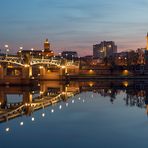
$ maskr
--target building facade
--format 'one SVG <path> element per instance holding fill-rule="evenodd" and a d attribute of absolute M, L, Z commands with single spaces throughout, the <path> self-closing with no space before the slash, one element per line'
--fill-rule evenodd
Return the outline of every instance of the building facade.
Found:
<path fill-rule="evenodd" d="M 50 44 L 47 38 L 44 43 L 44 51 L 47 52 L 51 52 L 51 49 Z"/>
<path fill-rule="evenodd" d="M 113 41 L 104 41 L 99 44 L 93 45 L 93 57 L 96 58 L 102 59 L 106 58 L 111 57 L 116 53 L 117 53 L 117 47 Z"/>
<path fill-rule="evenodd" d="M 33 49 L 27 50 L 22 50 L 18 51 L 17 55 L 18 53 L 18 56 L 25 57 L 23 56 L 28 57 L 43 58 L 49 58 L 54 56 L 54 52 L 52 51 L 50 47 L 50 42 L 49 44 L 48 39 L 46 39 L 44 43 L 44 49 L 40 50 L 36 50 L 32 48 Z"/>
<path fill-rule="evenodd" d="M 63 51 L 61 54 L 62 57 L 70 60 L 78 58 L 78 53 L 74 51 Z"/>

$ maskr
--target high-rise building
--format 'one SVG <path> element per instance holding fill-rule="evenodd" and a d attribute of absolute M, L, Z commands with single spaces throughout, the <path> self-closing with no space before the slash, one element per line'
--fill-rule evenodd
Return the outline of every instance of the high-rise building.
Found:
<path fill-rule="evenodd" d="M 115 52 L 116 54 L 117 52 L 117 47 L 113 41 L 104 41 L 99 44 L 93 45 L 93 57 L 96 58 L 102 59 L 106 57 L 108 58 L 109 57 L 113 56 Z"/>
<path fill-rule="evenodd" d="M 44 43 L 44 51 L 49 51 L 47 52 L 51 51 L 50 47 L 50 44 L 47 38 L 46 41 Z"/>

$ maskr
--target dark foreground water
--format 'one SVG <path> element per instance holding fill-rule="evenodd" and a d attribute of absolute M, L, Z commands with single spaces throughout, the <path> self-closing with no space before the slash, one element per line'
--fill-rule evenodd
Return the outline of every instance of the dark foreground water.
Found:
<path fill-rule="evenodd" d="M 82 148 L 98 147 L 101 148 L 133 148 L 147 148 L 148 142 L 147 138 L 148 132 L 148 120 L 146 112 L 145 96 L 143 96 L 143 90 L 133 90 L 129 91 L 129 89 L 117 89 L 107 88 L 106 90 L 101 88 L 96 91 L 96 87 L 91 89 L 93 90 L 83 91 L 64 102 L 57 103 L 56 105 L 45 108 L 34 112 L 29 116 L 22 116 L 6 122 L 0 123 L 0 147 L 3 148 L 47 148 Z M 18 101 L 22 96 L 10 95 L 9 96 L 10 103 L 14 99 Z M 92 84 L 89 86 L 92 87 Z"/>

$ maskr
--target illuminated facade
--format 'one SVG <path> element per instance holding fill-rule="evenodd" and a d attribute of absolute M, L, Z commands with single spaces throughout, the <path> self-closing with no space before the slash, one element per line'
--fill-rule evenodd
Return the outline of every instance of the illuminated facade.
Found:
<path fill-rule="evenodd" d="M 44 43 L 44 49 L 45 53 L 47 50 L 49 52 L 50 51 L 51 53 L 50 44 L 48 40 L 47 38 L 46 41 Z"/>
<path fill-rule="evenodd" d="M 54 56 L 54 52 L 52 51 L 50 47 L 50 42 L 49 44 L 48 39 L 46 39 L 46 41 L 44 43 L 44 50 L 34 50 L 33 48 L 30 50 L 23 50 L 18 52 L 19 57 L 20 55 L 25 56 L 31 56 L 39 58 L 43 58 L 41 57 L 48 58 Z"/>
<path fill-rule="evenodd" d="M 106 57 L 109 58 L 107 57 L 111 57 L 115 54 L 113 53 L 117 53 L 117 47 L 113 41 L 104 41 L 99 44 L 93 45 L 93 57 L 96 58 L 102 59 Z"/>

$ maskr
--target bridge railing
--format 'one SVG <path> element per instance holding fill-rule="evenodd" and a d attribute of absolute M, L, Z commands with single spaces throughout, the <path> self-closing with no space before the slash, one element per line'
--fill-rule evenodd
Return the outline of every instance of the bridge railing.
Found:
<path fill-rule="evenodd" d="M 6 62 L 17 63 L 15 64 L 19 63 L 17 64 L 23 64 L 23 59 L 22 61 L 19 57 L 13 56 L 6 56 L 8 57 L 4 56 L 0 56 L 0 62 Z"/>
<path fill-rule="evenodd" d="M 53 65 L 51 64 L 57 65 L 61 65 L 61 60 L 50 59 L 38 58 L 33 58 L 31 62 L 31 65 L 40 64 L 50 64 Z"/>
<path fill-rule="evenodd" d="M 60 66 L 70 66 L 74 65 L 75 66 L 79 66 L 79 62 L 69 61 L 65 59 L 57 59 L 53 57 L 53 58 L 48 59 L 42 58 L 32 58 L 30 62 L 30 65 L 45 64 Z M 12 63 L 20 65 L 25 66 L 25 59 L 23 59 L 19 57 L 15 56 L 0 56 L 0 63 L 5 62 Z"/>

